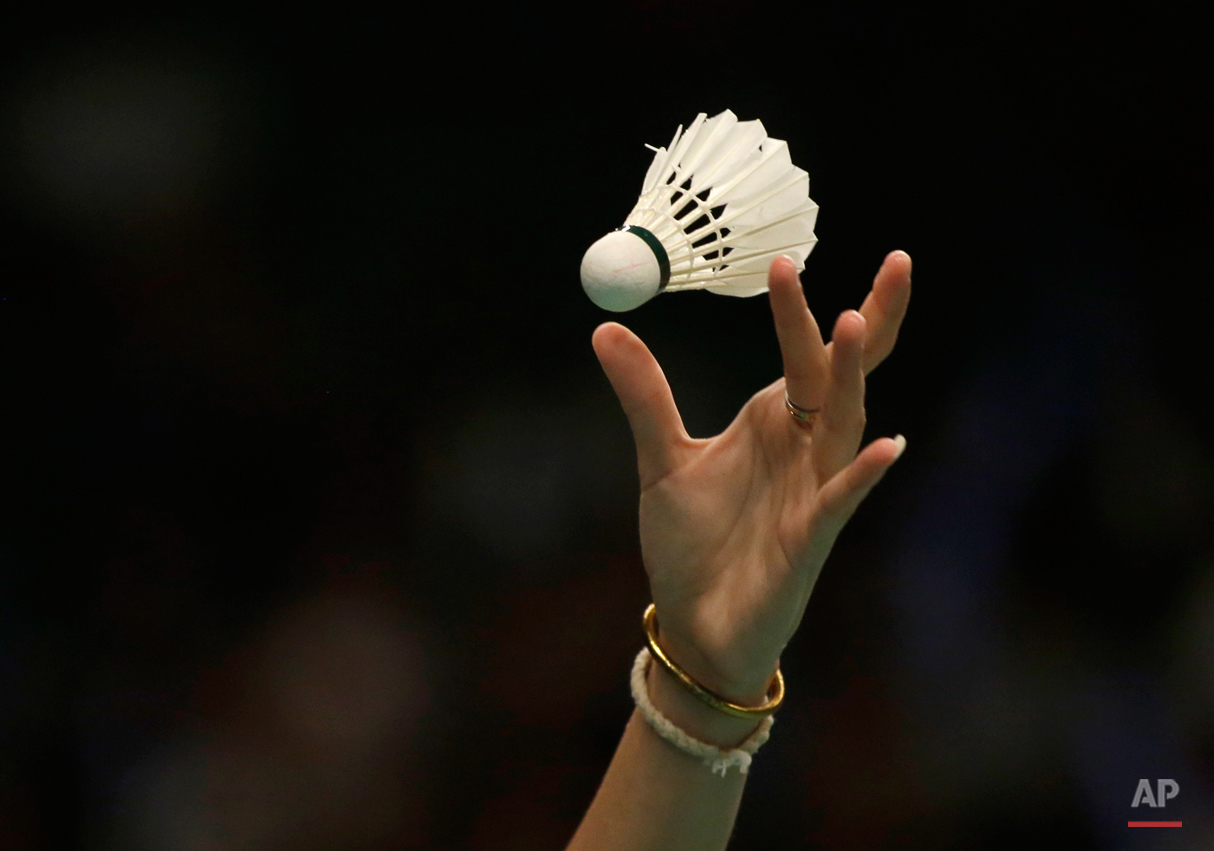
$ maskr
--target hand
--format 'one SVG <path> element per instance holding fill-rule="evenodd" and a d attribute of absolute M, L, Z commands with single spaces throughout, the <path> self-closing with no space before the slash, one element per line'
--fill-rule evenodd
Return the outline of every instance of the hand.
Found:
<path fill-rule="evenodd" d="M 901 453 L 905 441 L 881 437 L 857 454 L 864 430 L 864 376 L 890 354 L 910 299 L 910 256 L 896 251 L 887 256 L 860 311 L 845 311 L 836 322 L 830 345 L 825 345 L 805 301 L 793 262 L 784 256 L 772 262 L 769 273 L 769 296 L 786 375 L 753 396 L 726 430 L 714 438 L 694 439 L 687 434 L 660 366 L 640 339 L 618 323 L 605 323 L 594 332 L 593 346 L 628 418 L 637 447 L 641 487 L 640 514 L 641 547 L 658 619 L 659 641 L 665 652 L 706 687 L 737 703 L 760 704 L 783 650 L 799 625 L 814 584 L 842 526 Z M 822 408 L 811 428 L 792 419 L 784 405 L 785 386 L 792 401 L 804 409 Z"/>

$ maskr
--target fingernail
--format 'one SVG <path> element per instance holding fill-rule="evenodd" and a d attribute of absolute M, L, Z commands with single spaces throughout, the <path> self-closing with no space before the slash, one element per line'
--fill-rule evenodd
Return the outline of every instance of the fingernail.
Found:
<path fill-rule="evenodd" d="M 907 445 L 907 440 L 903 435 L 899 434 L 893 438 L 896 445 L 896 453 L 893 460 L 897 460 L 901 456 Z"/>

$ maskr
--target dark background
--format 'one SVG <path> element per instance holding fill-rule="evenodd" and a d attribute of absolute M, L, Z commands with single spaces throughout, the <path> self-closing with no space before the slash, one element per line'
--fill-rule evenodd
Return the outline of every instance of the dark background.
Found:
<path fill-rule="evenodd" d="M 811 176 L 820 241 L 802 278 L 822 324 L 861 301 L 883 255 L 900 247 L 915 258 L 915 294 L 897 351 L 869 380 L 870 435 L 907 434 L 909 450 L 843 534 L 783 664 L 790 696 L 751 776 L 732 848 L 1021 848 L 1047 836 L 1069 848 L 1209 847 L 1214 823 L 1214 600 L 1209 329 L 1210 162 L 1205 28 L 1195 14 L 1151 3 L 1132 16 L 1034 2 L 949 8 L 859 2 L 788 5 L 639 0 L 618 4 L 436 4 L 388 13 L 310 2 L 272 13 L 233 7 L 21 8 L 0 29 L 0 423 L 0 847 L 119 849 L 562 849 L 592 796 L 632 708 L 626 682 L 648 596 L 635 533 L 636 486 L 631 438 L 588 342 L 603 319 L 577 283 L 581 252 L 628 213 L 652 154 L 699 111 L 761 118 Z M 714 434 L 780 367 L 767 301 L 694 294 L 663 296 L 622 319 L 654 348 L 693 435 Z M 1182 791 L 1163 811 L 1129 807 L 1139 778 L 1175 778 Z M 1181 831 L 1128 830 L 1129 819 L 1185 819 Z"/>

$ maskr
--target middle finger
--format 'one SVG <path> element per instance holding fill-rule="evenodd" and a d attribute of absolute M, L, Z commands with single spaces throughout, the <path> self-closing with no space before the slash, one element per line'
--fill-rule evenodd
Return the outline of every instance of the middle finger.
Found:
<path fill-rule="evenodd" d="M 866 326 L 865 318 L 858 311 L 845 311 L 837 320 L 833 334 L 834 348 L 831 364 L 831 380 L 821 420 L 814 432 L 814 459 L 820 482 L 825 482 L 850 463 L 855 456 L 861 441 L 865 425 L 864 397 L 865 385 L 862 360 Z"/>

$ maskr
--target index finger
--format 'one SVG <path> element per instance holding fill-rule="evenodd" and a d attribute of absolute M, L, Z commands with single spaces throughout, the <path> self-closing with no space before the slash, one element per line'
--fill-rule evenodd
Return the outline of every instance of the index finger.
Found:
<path fill-rule="evenodd" d="M 769 272 L 769 294 L 775 327 L 782 356 L 788 397 L 794 404 L 807 409 L 819 408 L 826 392 L 829 370 L 825 347 L 818 326 L 807 305 L 795 266 L 789 258 L 783 256 L 773 260 Z"/>

